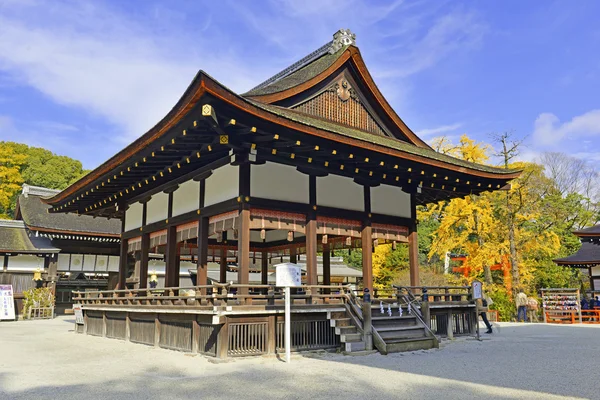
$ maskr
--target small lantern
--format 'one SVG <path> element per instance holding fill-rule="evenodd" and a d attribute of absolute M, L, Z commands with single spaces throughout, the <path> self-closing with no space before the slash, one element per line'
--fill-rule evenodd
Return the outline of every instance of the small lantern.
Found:
<path fill-rule="evenodd" d="M 287 239 L 290 243 L 291 242 L 294 240 L 294 232 L 292 231 L 288 231 Z"/>
<path fill-rule="evenodd" d="M 397 243 L 398 242 L 394 241 L 392 243 L 392 250 L 396 250 L 397 248 Z"/>
<path fill-rule="evenodd" d="M 265 240 L 266 238 L 266 231 L 265 229 L 261 229 L 260 234 L 260 236 L 261 240 Z"/>
<path fill-rule="evenodd" d="M 328 236 L 326 234 L 322 236 L 322 244 L 327 244 L 328 240 Z"/>
<path fill-rule="evenodd" d="M 346 246 L 351 246 L 352 244 L 351 238 L 350 236 L 346 238 Z"/>
<path fill-rule="evenodd" d="M 218 243 L 221 243 L 223 239 L 223 235 L 222 232 L 218 232 L 217 234 L 217 238 L 216 239 Z"/>

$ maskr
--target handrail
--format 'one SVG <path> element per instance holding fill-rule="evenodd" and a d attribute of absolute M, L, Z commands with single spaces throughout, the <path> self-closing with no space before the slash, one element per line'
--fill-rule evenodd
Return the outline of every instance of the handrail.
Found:
<path fill-rule="evenodd" d="M 420 302 L 408 288 L 408 287 L 396 285 L 392 286 L 398 290 L 397 295 L 398 299 L 402 298 L 405 302 L 405 303 L 410 305 L 414 315 L 421 323 L 424 327 L 428 334 L 438 340 L 435 334 L 429 326 L 429 324 L 424 321 L 421 309 L 422 307 Z M 406 293 L 401 292 L 401 290 L 405 290 Z"/>
<path fill-rule="evenodd" d="M 126 289 L 103 291 L 73 291 L 73 299 L 81 304 L 96 305 L 130 305 L 134 304 L 145 305 L 172 305 L 198 306 L 205 305 L 219 306 L 244 305 L 251 305 L 253 300 L 267 300 L 269 305 L 275 305 L 275 300 L 283 300 L 283 290 L 275 285 L 227 284 L 202 285 L 185 287 Z M 325 303 L 329 300 L 340 301 L 351 286 L 321 285 L 305 285 L 297 288 L 304 292 L 291 295 L 292 299 L 304 299 L 307 304 Z"/>

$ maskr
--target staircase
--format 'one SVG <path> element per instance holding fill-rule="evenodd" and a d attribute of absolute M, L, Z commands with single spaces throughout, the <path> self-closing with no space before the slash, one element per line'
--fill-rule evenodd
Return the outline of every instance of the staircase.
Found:
<path fill-rule="evenodd" d="M 336 335 L 340 336 L 340 341 L 342 344 L 342 350 L 347 353 L 363 351 L 366 349 L 363 334 L 362 328 L 358 328 L 358 323 L 348 311 L 342 311 L 338 312 L 328 312 L 328 317 L 331 327 L 334 327 Z"/>
<path fill-rule="evenodd" d="M 373 347 L 383 354 L 398 352 L 430 349 L 439 347 L 438 339 L 424 323 L 420 310 L 420 305 L 413 296 L 398 295 L 396 299 L 386 299 L 383 314 L 378 299 L 371 307 Z M 362 302 L 351 290 L 347 295 L 345 301 L 346 311 L 328 312 L 328 316 L 331 326 L 335 328 L 335 333 L 340 336 L 343 351 L 349 353 L 365 351 L 366 349 L 363 327 Z M 388 306 L 391 312 L 389 316 Z M 399 314 L 402 307 L 402 315 Z M 411 310 L 409 314 L 409 303 Z"/>
<path fill-rule="evenodd" d="M 439 347 L 438 341 L 434 334 L 430 334 L 428 329 L 417 314 L 418 310 L 412 309 L 409 315 L 407 304 L 401 306 L 396 303 L 395 305 L 390 305 L 392 316 L 388 315 L 388 306 L 384 305 L 384 313 L 381 313 L 380 305 L 372 304 L 372 315 L 373 337 L 374 346 L 383 354 L 396 352 L 420 350 L 435 348 Z M 402 306 L 402 317 L 399 310 Z"/>

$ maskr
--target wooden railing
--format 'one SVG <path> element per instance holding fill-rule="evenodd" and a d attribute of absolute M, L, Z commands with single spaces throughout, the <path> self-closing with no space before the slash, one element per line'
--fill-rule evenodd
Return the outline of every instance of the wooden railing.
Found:
<path fill-rule="evenodd" d="M 284 305 L 283 289 L 270 285 L 219 284 L 188 287 L 178 287 L 155 289 L 129 289 L 105 291 L 73 291 L 73 302 L 85 305 L 161 307 L 173 306 L 190 307 L 226 307 L 261 305 L 269 306 Z M 350 290 L 350 286 L 316 285 L 307 285 L 296 288 L 291 296 L 293 305 L 334 304 L 342 304 L 344 297 Z"/>
<path fill-rule="evenodd" d="M 400 286 L 394 285 L 393 287 L 398 291 L 406 291 L 411 293 L 414 297 L 420 301 L 424 300 L 422 295 L 426 292 L 429 302 L 468 302 L 472 301 L 471 286 L 430 286 L 426 287 L 420 286 Z"/>

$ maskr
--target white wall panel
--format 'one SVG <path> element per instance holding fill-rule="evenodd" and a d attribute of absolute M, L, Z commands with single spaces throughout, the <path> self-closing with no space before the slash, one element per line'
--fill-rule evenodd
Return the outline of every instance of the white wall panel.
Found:
<path fill-rule="evenodd" d="M 317 204 L 320 206 L 325 206 L 358 211 L 364 211 L 364 187 L 357 184 L 350 178 L 333 175 L 329 175 L 326 177 L 317 177 Z"/>
<path fill-rule="evenodd" d="M 83 255 L 81 254 L 71 254 L 71 259 L 70 270 L 73 271 L 82 271 L 83 265 Z"/>
<path fill-rule="evenodd" d="M 205 197 L 205 206 L 216 204 L 233 198 L 237 198 L 239 194 L 239 168 L 236 166 L 226 165 L 215 170 L 211 176 L 206 180 Z"/>
<path fill-rule="evenodd" d="M 142 218 L 143 206 L 141 203 L 134 203 L 129 206 L 125 213 L 125 231 L 129 231 L 141 227 L 142 222 Z"/>
<path fill-rule="evenodd" d="M 119 268 L 119 256 L 109 256 L 108 267 L 108 271 L 111 272 L 118 272 Z"/>
<path fill-rule="evenodd" d="M 179 187 L 174 193 L 173 206 L 173 216 L 180 215 L 192 211 L 197 210 L 199 206 L 199 189 L 200 183 L 196 181 L 191 180 L 183 183 Z"/>
<path fill-rule="evenodd" d="M 98 255 L 96 261 L 95 271 L 98 271 L 103 272 L 107 271 L 108 265 L 108 256 L 104 255 Z"/>
<path fill-rule="evenodd" d="M 96 260 L 96 256 L 94 255 L 86 254 L 85 256 L 84 254 L 83 270 L 86 271 L 94 271 Z"/>
<path fill-rule="evenodd" d="M 69 271 L 70 261 L 70 254 L 58 254 L 58 263 L 57 267 L 58 271 Z"/>
<path fill-rule="evenodd" d="M 594 285 L 594 290 L 596 291 L 600 290 L 600 279 L 594 279 L 593 283 Z"/>
<path fill-rule="evenodd" d="M 149 224 L 160 221 L 166 220 L 168 215 L 168 200 L 169 194 L 161 192 L 153 195 L 151 199 L 147 202 L 147 218 L 146 223 Z"/>
<path fill-rule="evenodd" d="M 43 270 L 44 266 L 43 259 L 34 255 L 19 255 L 15 256 L 10 256 L 8 263 L 8 271 L 34 271 L 37 269 Z"/>
<path fill-rule="evenodd" d="M 374 213 L 393 216 L 405 217 L 410 218 L 411 209 L 410 200 L 410 194 L 403 192 L 400 188 L 387 185 L 381 185 L 370 189 L 371 195 L 371 212 Z"/>
<path fill-rule="evenodd" d="M 600 276 L 600 266 L 596 266 L 591 268 L 591 276 Z M 600 289 L 599 287 L 598 289 Z"/>
<path fill-rule="evenodd" d="M 254 197 L 309 204 L 309 176 L 297 171 L 295 167 L 279 164 L 267 162 L 265 165 L 251 165 L 251 196 Z"/>

